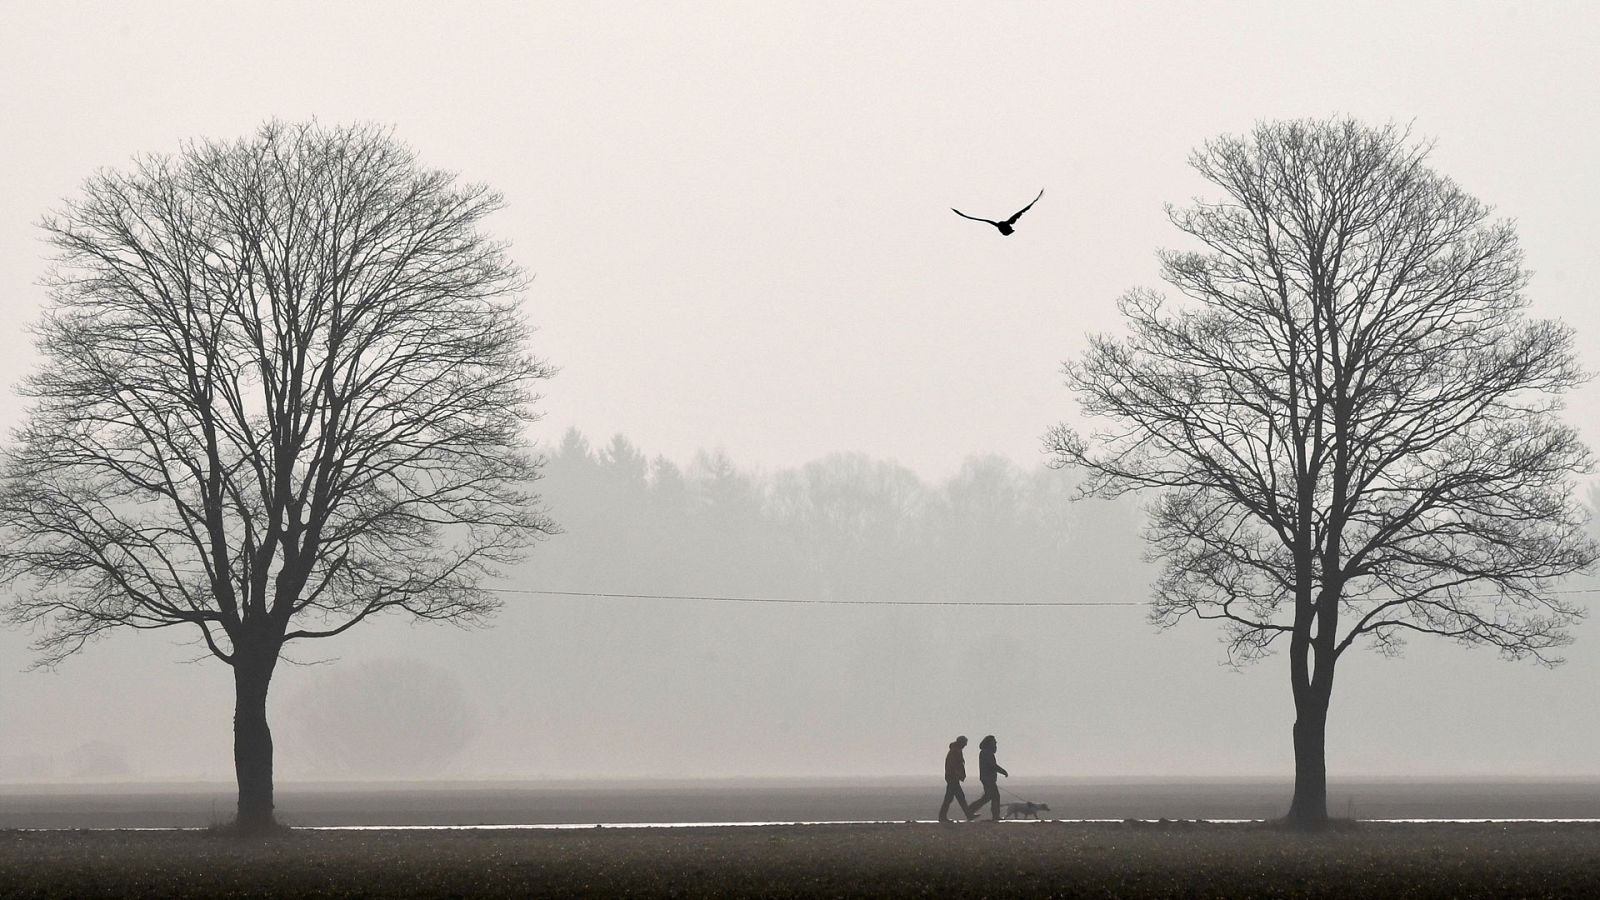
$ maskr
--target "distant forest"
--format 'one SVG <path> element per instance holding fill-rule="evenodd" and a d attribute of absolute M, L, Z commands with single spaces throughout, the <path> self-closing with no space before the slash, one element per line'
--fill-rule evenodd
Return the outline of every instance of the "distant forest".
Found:
<path fill-rule="evenodd" d="M 1072 502 L 1077 475 L 1040 465 L 1029 468 L 997 455 L 972 456 L 951 477 L 932 484 L 903 466 L 857 453 L 835 454 L 796 468 L 765 472 L 742 468 L 721 451 L 700 451 L 686 467 L 646 451 L 621 434 L 598 446 L 572 428 L 549 454 L 539 491 L 563 532 L 535 548 L 517 578 L 548 589 L 635 593 L 743 595 L 825 600 L 1024 601 L 1146 600 L 1155 568 L 1145 560 L 1137 500 Z M 1585 491 L 1590 509 L 1600 507 L 1600 484 Z M 1600 537 L 1600 518 L 1590 528 Z"/>
<path fill-rule="evenodd" d="M 1136 507 L 1131 502 L 1069 501 L 1076 477 L 1041 465 L 1028 469 L 999 456 L 973 457 L 945 481 L 932 485 L 902 466 L 856 454 L 838 454 L 795 468 L 766 473 L 744 470 L 722 452 L 699 452 L 687 467 L 648 453 L 620 434 L 598 448 L 577 430 L 569 430 L 549 457 L 539 489 L 563 532 L 534 549 L 528 568 L 543 588 L 618 592 L 735 594 L 823 600 L 1024 601 L 1143 600 L 1148 576 L 1141 568 Z"/>

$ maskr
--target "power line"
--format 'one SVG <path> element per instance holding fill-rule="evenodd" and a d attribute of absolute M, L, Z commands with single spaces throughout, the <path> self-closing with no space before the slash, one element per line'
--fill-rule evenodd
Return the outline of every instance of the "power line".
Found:
<path fill-rule="evenodd" d="M 970 601 L 849 600 L 708 595 L 675 595 L 640 593 L 625 593 L 508 588 L 479 588 L 487 592 L 535 595 L 627 599 L 649 599 L 737 603 L 752 603 L 806 605 L 887 606 L 1003 607 L 1088 607 L 1143 606 L 1141 601 Z M 208 575 L 203 569 L 175 569 L 189 574 Z"/>
<path fill-rule="evenodd" d="M 910 600 L 861 600 L 702 595 L 684 595 L 505 588 L 484 588 L 488 592 L 553 596 L 629 599 L 649 599 L 710 602 L 848 606 L 931 606 L 954 607 L 1116 607 L 1147 606 L 1146 601 L 1038 601 Z M 1600 587 L 1542 591 L 1546 594 L 1581 594 L 1600 593 Z M 1458 599 L 1497 597 L 1498 593 L 1459 594 Z"/>
<path fill-rule="evenodd" d="M 849 606 L 1027 607 L 1051 608 L 1074 607 L 1118 607 L 1147 606 L 1147 601 L 998 601 L 942 600 L 917 601 L 907 600 L 853 600 L 710 595 L 670 595 L 666 594 L 552 590 L 517 588 L 480 588 L 486 592 L 530 595 L 627 599 L 648 599 L 732 603 Z M 1574 588 L 1542 591 L 1541 594 L 1560 595 L 1600 593 L 1600 588 Z M 1457 594 L 1453 599 L 1489 598 L 1503 596 L 1501 592 Z M 174 571 L 200 575 L 207 574 L 204 570 L 179 568 Z"/>
<path fill-rule="evenodd" d="M 913 601 L 909 600 L 850 600 L 702 595 L 678 595 L 501 588 L 487 588 L 490 592 L 541 595 L 629 599 L 649 599 L 741 603 L 787 604 L 796 605 L 897 606 L 1021 607 L 1085 607 L 1144 606 L 1142 601 L 996 601 L 946 600 Z"/>

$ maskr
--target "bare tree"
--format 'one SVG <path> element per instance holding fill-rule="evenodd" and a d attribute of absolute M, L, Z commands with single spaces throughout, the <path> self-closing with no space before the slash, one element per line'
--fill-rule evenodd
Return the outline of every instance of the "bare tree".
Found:
<path fill-rule="evenodd" d="M 51 304 L 36 330 L 45 363 L 23 386 L 33 405 L 8 457 L 0 492 L 0 575 L 18 591 L 9 620 L 44 624 L 39 663 L 51 666 L 113 628 L 192 628 L 214 656 L 231 666 L 237 693 L 234 732 L 239 828 L 252 831 L 273 826 L 272 741 L 265 710 L 270 678 L 287 642 L 335 636 L 378 613 L 398 612 L 425 619 L 475 623 L 499 605 L 480 583 L 550 526 L 529 490 L 539 471 L 522 434 L 533 417 L 533 384 L 551 371 L 526 351 L 527 328 L 516 306 L 524 280 L 499 244 L 479 233 L 480 221 L 503 204 L 498 194 L 421 165 L 382 129 L 272 123 L 247 140 L 189 144 L 177 155 L 140 158 L 129 172 L 101 172 L 43 226 L 55 249 Z"/>
<path fill-rule="evenodd" d="M 1551 664 L 1581 610 L 1550 589 L 1555 580 L 1588 567 L 1598 555 L 1571 494 L 1571 476 L 1589 469 L 1589 452 L 1557 417 L 1560 395 L 1582 380 L 1566 326 L 1523 318 L 1527 277 L 1512 225 L 1424 165 L 1428 151 L 1395 126 L 1374 129 L 1349 121 L 1297 121 L 1259 125 L 1250 136 L 1215 139 L 1193 155 L 1191 165 L 1226 197 L 1168 211 L 1172 222 L 1204 249 L 1162 253 L 1163 278 L 1192 303 L 1170 310 L 1155 293 L 1134 290 L 1120 301 L 1131 334 L 1122 340 L 1101 336 L 1064 371 L 1086 414 L 1111 421 L 1110 429 L 1086 436 L 1060 425 L 1046 439 L 1055 463 L 1087 468 L 1086 492 L 1102 496 L 1157 488 L 1146 535 L 1163 572 L 1154 588 L 1152 619 L 1167 626 L 1187 617 L 1222 620 L 1232 663 L 1254 661 L 1287 640 L 1295 718 L 1296 785 L 1288 820 L 1310 826 L 1327 820 L 1324 738 L 1336 662 L 1358 643 L 1396 654 L 1406 634 L 1436 635 Z"/>

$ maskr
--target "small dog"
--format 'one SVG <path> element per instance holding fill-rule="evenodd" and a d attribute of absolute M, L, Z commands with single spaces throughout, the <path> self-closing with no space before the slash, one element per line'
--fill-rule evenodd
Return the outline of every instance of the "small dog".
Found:
<path fill-rule="evenodd" d="M 1003 818 L 1029 818 L 1038 819 L 1039 812 L 1049 812 L 1050 808 L 1047 804 L 1031 802 L 1003 803 Z"/>

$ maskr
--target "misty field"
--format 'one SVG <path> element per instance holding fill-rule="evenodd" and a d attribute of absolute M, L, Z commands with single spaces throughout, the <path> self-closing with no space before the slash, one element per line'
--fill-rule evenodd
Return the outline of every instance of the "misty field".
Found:
<path fill-rule="evenodd" d="M 1265 826 L 1193 823 L 869 825 L 470 831 L 298 831 L 254 843 L 200 831 L 0 832 L 0 897 L 528 896 L 846 896 L 1321 897 L 1352 896 L 1467 897 L 1575 897 L 1600 895 L 1600 826 L 1561 824 L 1366 824 L 1328 834 L 1302 836 Z"/>

